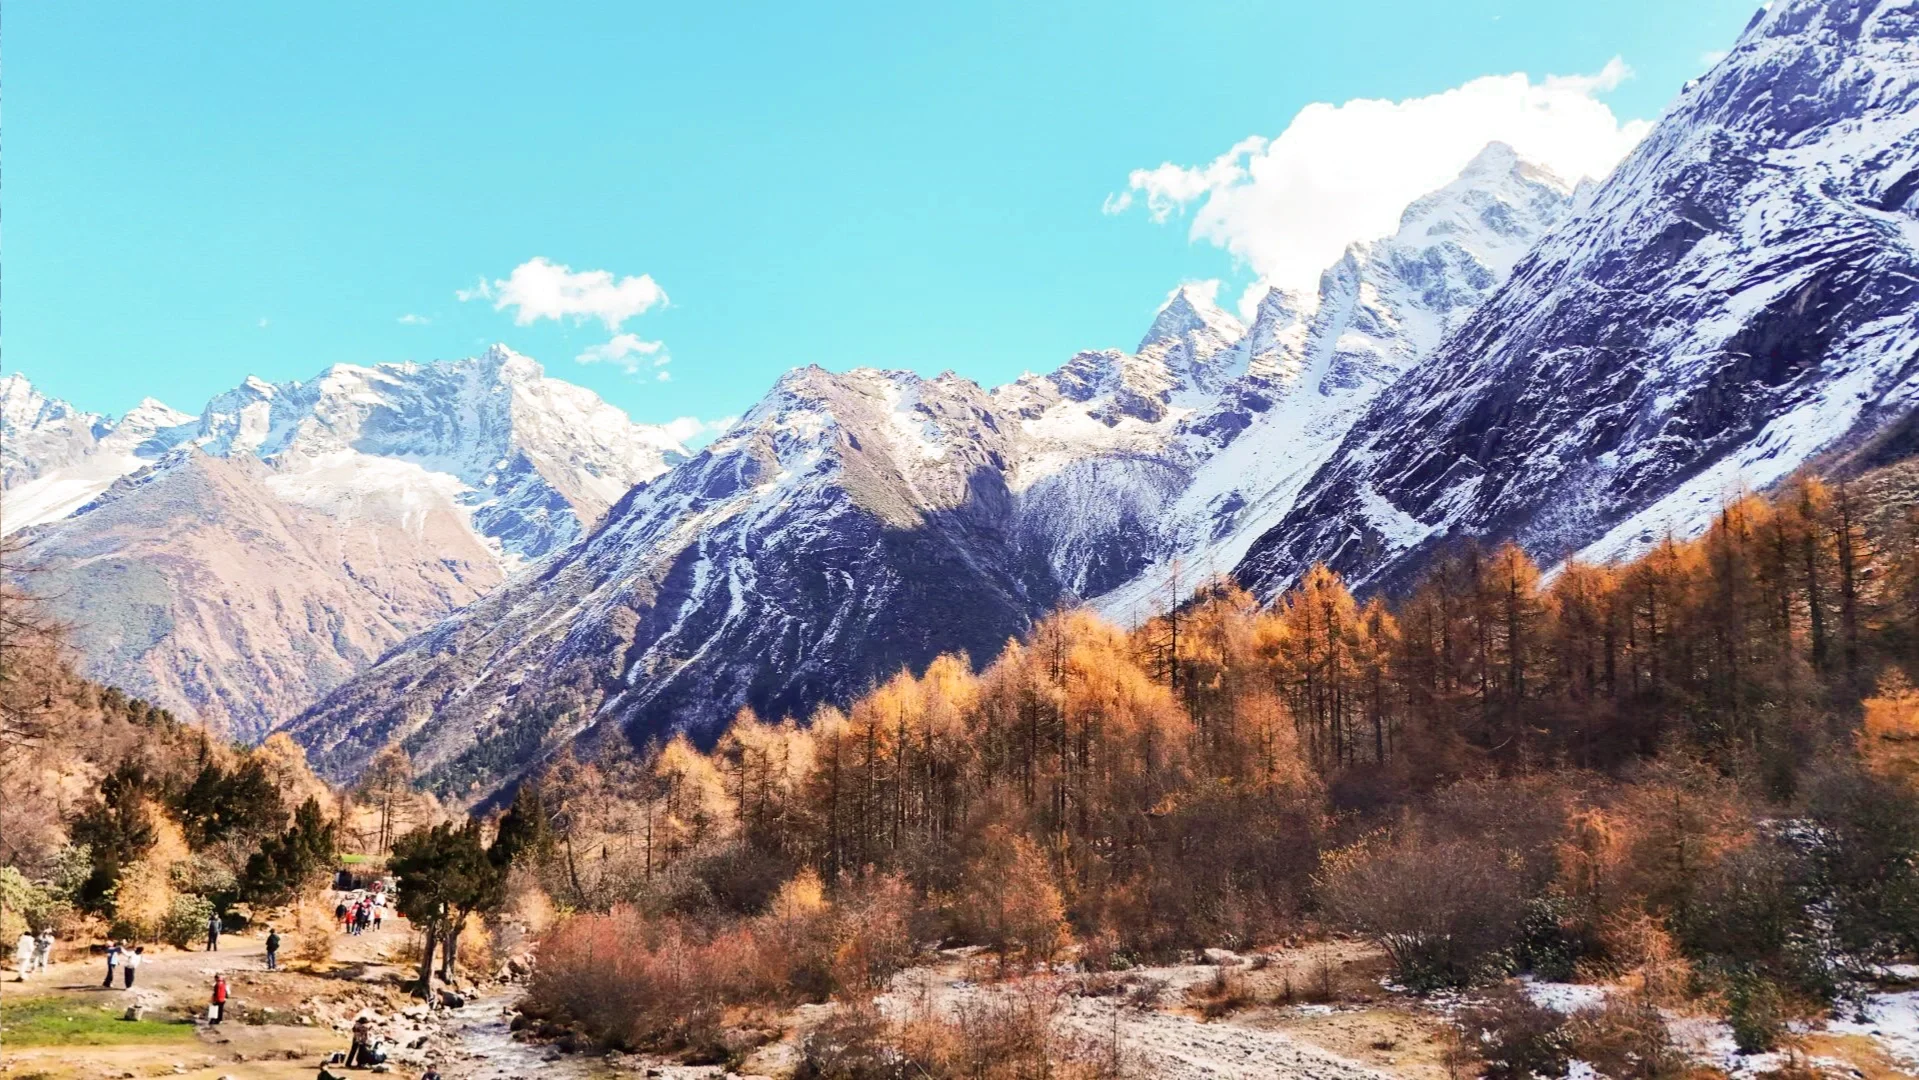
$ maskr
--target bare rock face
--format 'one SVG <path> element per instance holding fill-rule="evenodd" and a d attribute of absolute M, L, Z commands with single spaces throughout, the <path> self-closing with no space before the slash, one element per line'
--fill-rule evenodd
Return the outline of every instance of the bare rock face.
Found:
<path fill-rule="evenodd" d="M 1859 446 L 1911 415 L 1919 367 L 1919 10 L 1907 0 L 1783 0 L 1758 15 L 1729 55 L 1682 94 L 1650 135 L 1596 192 L 1590 206 L 1528 253 L 1509 280 L 1426 360 L 1380 395 L 1279 521 L 1250 549 L 1237 574 L 1269 596 L 1318 560 L 1362 583 L 1403 584 L 1447 538 L 1516 539 L 1541 558 L 1630 556 L 1670 533 L 1695 535 L 1737 487 L 1764 488 L 1821 454 Z"/>
<path fill-rule="evenodd" d="M 221 459 L 193 451 L 185 460 L 108 499 L 83 516 L 49 526 L 30 549 L 39 560 L 34 582 L 72 627 L 72 641 L 89 670 L 112 672 L 115 684 L 240 737 L 257 738 L 419 628 L 482 596 L 503 579 L 497 561 L 449 511 L 429 512 L 411 528 L 385 522 L 342 523 L 274 496 L 269 468 L 250 458 Z"/>

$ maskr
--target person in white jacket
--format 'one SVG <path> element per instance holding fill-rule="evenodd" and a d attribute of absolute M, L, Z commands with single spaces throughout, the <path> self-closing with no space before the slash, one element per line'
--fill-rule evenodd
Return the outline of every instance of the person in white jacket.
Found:
<path fill-rule="evenodd" d="M 49 970 L 51 959 L 56 942 L 55 934 L 51 927 L 46 927 L 42 932 L 36 942 L 35 966 L 41 973 Z"/>
<path fill-rule="evenodd" d="M 18 981 L 25 982 L 32 970 L 37 949 L 37 944 L 33 936 L 28 932 L 23 930 L 16 944 L 15 954 Z"/>

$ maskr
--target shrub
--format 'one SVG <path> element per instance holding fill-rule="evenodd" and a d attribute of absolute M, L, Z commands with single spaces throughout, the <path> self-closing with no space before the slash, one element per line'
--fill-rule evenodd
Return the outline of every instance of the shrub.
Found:
<path fill-rule="evenodd" d="M 892 1044 L 892 1029 L 869 1003 L 843 1007 L 830 1016 L 802 1040 L 794 1080 L 895 1080 L 909 1075 L 904 1058 Z"/>
<path fill-rule="evenodd" d="M 1777 986 L 1763 976 L 1741 972 L 1730 980 L 1726 995 L 1728 1011 L 1727 1020 L 1739 1051 L 1749 1054 L 1769 1052 L 1775 1048 L 1786 1029 L 1784 999 Z"/>
<path fill-rule="evenodd" d="M 1652 1002 L 1638 995 L 1622 994 L 1610 996 L 1601 1007 L 1579 1011 L 1567 1023 L 1572 1057 L 1591 1063 L 1596 1071 L 1615 1080 L 1667 1080 L 1687 1074 L 1689 1064 L 1684 1054 L 1673 1045 L 1665 1018 Z"/>
<path fill-rule="evenodd" d="M 1491 1080 L 1532 1080 L 1533 1076 L 1554 1077 L 1565 1075 L 1569 1059 L 1570 1036 L 1563 1016 L 1532 1001 L 1528 996 L 1508 984 L 1501 986 L 1480 1003 L 1461 1010 L 1459 1020 L 1469 1041 L 1478 1043 L 1485 1061 L 1485 1076 Z"/>
<path fill-rule="evenodd" d="M 1690 955 L 1718 970 L 1765 973 L 1820 1001 L 1830 1001 L 1836 989 L 1827 962 L 1813 945 L 1818 933 L 1809 910 L 1808 873 L 1803 859 L 1784 843 L 1765 838 L 1727 855 L 1702 879 L 1694 900 L 1678 920 L 1681 937 Z"/>
<path fill-rule="evenodd" d="M 1508 961 L 1502 952 L 1512 941 L 1523 910 L 1515 873 L 1492 849 L 1464 839 L 1429 844 L 1416 838 L 1389 845 L 1371 842 L 1330 855 L 1321 882 L 1323 901 L 1335 919 L 1374 938 L 1388 955 L 1400 982 L 1417 992 L 1466 985 L 1485 975 L 1496 973 Z"/>
<path fill-rule="evenodd" d="M 909 961 L 912 947 L 905 927 L 912 894 L 901 878 L 877 874 L 863 882 L 846 884 L 837 903 L 828 903 L 804 877 L 787 883 L 764 916 L 709 924 L 679 916 L 649 916 L 631 906 L 564 919 L 544 936 L 528 996 L 528 1012 L 581 1022 L 599 1040 L 630 1048 L 667 1051 L 716 1046 L 720 1016 L 728 1007 L 821 1001 L 836 991 L 875 989 Z"/>
<path fill-rule="evenodd" d="M 157 938 L 176 948 L 186 949 L 205 936 L 209 922 L 215 913 L 214 904 L 205 897 L 190 893 L 176 894 L 157 926 Z"/>
<path fill-rule="evenodd" d="M 1190 989 L 1188 995 L 1203 1016 L 1212 1019 L 1227 1015 L 1256 1003 L 1256 998 L 1249 980 L 1241 973 L 1224 967 L 1215 969 L 1213 976 Z"/>
<path fill-rule="evenodd" d="M 1029 981 L 955 1005 L 948 1013 L 925 1007 L 898 1027 L 895 1037 L 898 1051 L 904 1058 L 904 1075 L 942 1080 L 1023 1080 L 1032 1076 L 1059 1080 L 1095 1080 L 1124 1074 L 1119 1048 L 1062 1036 L 1054 1023 L 1060 1004 L 1056 988 L 1049 983 Z"/>
<path fill-rule="evenodd" d="M 1541 897 L 1525 901 L 1512 956 L 1516 970 L 1531 973 L 1550 981 L 1570 981 L 1580 960 L 1593 952 L 1594 947 L 1589 938 L 1564 917 L 1565 900 L 1555 897 Z"/>
<path fill-rule="evenodd" d="M 1882 963 L 1919 950 L 1919 797 L 1902 785 L 1855 771 L 1835 768 L 1816 776 L 1809 786 L 1809 815 L 1820 828 L 1820 840 L 1810 853 L 1826 886 L 1834 933 L 1844 951 L 1863 960 Z"/>

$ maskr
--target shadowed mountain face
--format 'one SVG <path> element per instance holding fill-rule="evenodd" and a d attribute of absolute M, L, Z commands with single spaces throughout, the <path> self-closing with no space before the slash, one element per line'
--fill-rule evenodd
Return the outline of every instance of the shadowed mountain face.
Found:
<path fill-rule="evenodd" d="M 1736 487 L 1764 488 L 1821 453 L 1855 446 L 1911 414 L 1919 354 L 1919 8 L 1909 3 L 1799 1 L 1761 12 L 1728 57 L 1684 92 L 1651 135 L 1597 192 L 1589 208 L 1534 249 L 1503 286 L 1427 359 L 1378 398 L 1280 521 L 1251 548 L 1237 575 L 1269 596 L 1319 560 L 1360 582 L 1392 587 L 1407 582 L 1435 546 L 1454 536 L 1517 540 L 1545 561 L 1577 553 L 1600 559 L 1634 555 L 1668 533 L 1696 535 Z"/>
<path fill-rule="evenodd" d="M 1026 565 L 1012 530 L 1012 499 L 1001 473 L 1007 446 L 983 392 L 966 380 L 863 371 L 840 375 L 805 368 L 792 374 L 733 431 L 695 458 L 621 502 L 592 537 L 414 640 L 300 718 L 292 729 L 329 771 L 348 772 L 387 741 L 399 739 L 425 762 L 456 773 L 503 755 L 514 762 L 543 743 L 622 730 L 639 739 L 676 727 L 711 736 L 744 704 L 775 715 L 853 696 L 876 674 L 922 664 L 953 648 L 989 657 L 1057 598 L 1048 576 Z"/>

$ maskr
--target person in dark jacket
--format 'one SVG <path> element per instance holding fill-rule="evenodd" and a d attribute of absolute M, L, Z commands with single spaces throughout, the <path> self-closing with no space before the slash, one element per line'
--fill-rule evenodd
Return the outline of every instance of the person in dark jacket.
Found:
<path fill-rule="evenodd" d="M 364 1015 L 357 1018 L 352 1028 L 352 1042 L 345 1063 L 346 1068 L 363 1067 L 369 1063 L 365 1060 L 368 1055 L 372 1036 L 372 1024 L 368 1017 Z"/>
<path fill-rule="evenodd" d="M 267 936 L 265 940 L 265 955 L 266 969 L 270 971 L 278 970 L 277 955 L 281 942 L 280 936 L 275 929 L 269 926 Z"/>
<path fill-rule="evenodd" d="M 217 912 L 209 917 L 207 928 L 207 936 L 206 951 L 217 951 L 219 939 L 223 928 L 220 916 Z"/>

